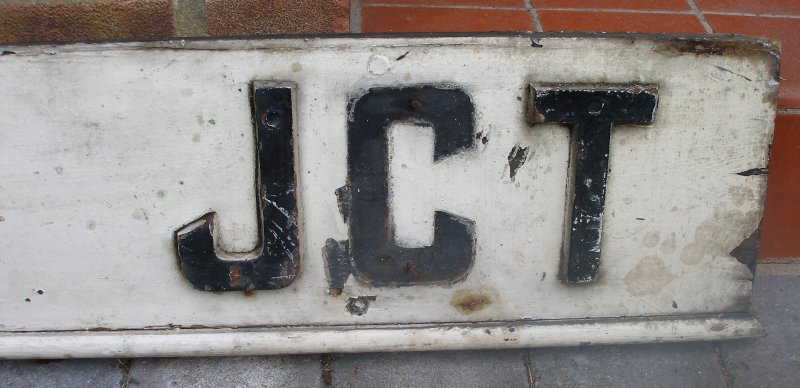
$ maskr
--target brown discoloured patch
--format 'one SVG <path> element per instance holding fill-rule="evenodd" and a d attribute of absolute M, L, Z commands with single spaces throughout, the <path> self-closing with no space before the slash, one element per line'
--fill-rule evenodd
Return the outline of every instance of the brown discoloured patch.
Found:
<path fill-rule="evenodd" d="M 298 62 L 293 62 L 290 68 L 292 72 L 299 72 L 303 70 L 303 65 Z"/>
<path fill-rule="evenodd" d="M 171 37 L 176 32 L 173 23 L 172 0 L 116 1 L 102 0 L 93 2 L 49 3 L 34 3 L 0 4 L 0 42 L 5 43 L 40 42 L 56 42 L 123 39 L 146 39 Z"/>
<path fill-rule="evenodd" d="M 482 310 L 492 304 L 492 299 L 487 295 L 485 293 L 468 290 L 463 290 L 455 293 L 451 299 L 451 305 L 464 314 L 468 315 Z"/>
<path fill-rule="evenodd" d="M 755 193 L 750 187 L 746 186 L 731 186 L 728 191 L 731 197 L 733 203 L 738 207 L 740 207 L 749 202 L 755 200 Z"/>
<path fill-rule="evenodd" d="M 702 245 L 696 242 L 694 242 L 685 246 L 681 253 L 681 261 L 686 264 L 692 265 L 696 265 L 704 258 L 706 254 L 703 249 Z"/>
<path fill-rule="evenodd" d="M 243 296 L 248 297 L 254 297 L 256 294 L 254 290 L 246 290 L 242 292 Z"/>
<path fill-rule="evenodd" d="M 145 209 L 141 208 L 137 208 L 132 212 L 131 217 L 135 220 L 141 221 L 145 221 L 149 220 L 149 215 L 147 211 Z"/>
<path fill-rule="evenodd" d="M 652 295 L 657 294 L 672 281 L 676 277 L 668 269 L 661 258 L 654 256 L 648 256 L 641 259 L 626 275 L 624 279 L 627 289 L 630 294 L 635 296 Z"/>
<path fill-rule="evenodd" d="M 658 231 L 653 231 L 644 236 L 643 240 L 642 241 L 642 245 L 648 248 L 652 248 L 656 246 L 659 242 L 660 240 Z"/>
<path fill-rule="evenodd" d="M 684 247 L 681 253 L 681 261 L 686 264 L 693 265 L 700 263 L 706 256 L 717 257 L 729 256 L 731 251 L 743 241 L 749 232 L 742 230 L 741 226 L 758 225 L 758 211 L 743 213 L 737 210 L 730 210 L 724 211 L 717 209 L 712 216 L 697 227 L 693 241 Z M 732 227 L 734 225 L 740 227 Z"/>
<path fill-rule="evenodd" d="M 676 249 L 677 245 L 676 241 L 676 237 L 675 233 L 671 233 L 670 237 L 661 242 L 659 248 L 663 253 L 668 254 L 673 253 Z"/>
<path fill-rule="evenodd" d="M 349 0 L 292 0 L 274 1 L 267 4 L 259 0 L 207 0 L 205 4 L 207 26 L 209 35 L 239 35 L 312 33 L 335 32 L 349 32 Z"/>

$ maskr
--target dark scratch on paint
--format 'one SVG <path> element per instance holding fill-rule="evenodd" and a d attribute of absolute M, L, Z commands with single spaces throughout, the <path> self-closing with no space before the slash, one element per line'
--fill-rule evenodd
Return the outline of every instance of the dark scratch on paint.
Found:
<path fill-rule="evenodd" d="M 744 176 L 765 175 L 769 174 L 768 173 L 768 168 L 755 168 L 747 170 L 740 172 L 738 172 L 737 175 Z"/>
<path fill-rule="evenodd" d="M 405 53 L 401 55 L 396 58 L 396 61 L 399 61 L 405 58 L 410 52 L 409 51 L 405 52 Z"/>
<path fill-rule="evenodd" d="M 741 74 L 740 74 L 728 69 L 721 66 L 716 65 L 713 67 L 715 67 L 721 71 L 729 73 L 743 78 L 748 81 L 752 81 L 752 79 Z"/>
<path fill-rule="evenodd" d="M 526 162 L 529 155 L 529 147 L 520 147 L 518 144 L 513 147 L 508 156 L 508 163 L 510 171 L 510 178 L 512 182 L 515 180 L 515 176 L 519 168 Z"/>

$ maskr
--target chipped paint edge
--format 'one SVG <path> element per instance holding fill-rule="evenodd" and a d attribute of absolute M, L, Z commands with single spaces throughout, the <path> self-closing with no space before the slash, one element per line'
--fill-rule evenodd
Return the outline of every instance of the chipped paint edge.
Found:
<path fill-rule="evenodd" d="M 325 353 L 452 350 L 488 348 L 518 348 L 676 342 L 681 341 L 708 341 L 759 337 L 766 334 L 752 313 L 737 313 L 663 317 L 652 319 L 647 317 L 536 321 L 532 322 L 498 322 L 469 325 L 460 324 L 347 327 L 297 327 L 237 329 L 233 328 L 111 331 L 77 331 L 18 333 L 0 332 L 0 359 L 56 358 L 208 356 Z"/>

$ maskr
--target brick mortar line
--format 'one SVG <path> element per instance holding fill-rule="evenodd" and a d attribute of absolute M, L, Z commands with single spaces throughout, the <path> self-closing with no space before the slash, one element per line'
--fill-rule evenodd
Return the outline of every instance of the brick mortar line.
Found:
<path fill-rule="evenodd" d="M 580 8 L 569 8 L 525 6 L 482 6 L 460 5 L 402 4 L 396 4 L 382 3 L 380 4 L 361 4 L 360 8 L 435 8 L 458 9 L 506 10 L 525 10 L 537 12 L 542 11 L 594 12 L 603 13 L 630 13 L 653 14 L 692 15 L 698 16 L 691 10 L 686 11 L 672 10 L 645 10 L 623 9 Z M 757 13 L 743 13 L 708 11 L 697 11 L 703 15 L 712 15 L 735 16 L 800 19 L 800 15 Z"/>
<path fill-rule="evenodd" d="M 531 350 L 528 348 L 522 357 L 523 366 L 525 367 L 526 371 L 528 386 L 530 388 L 534 388 L 536 384 L 536 372 L 534 368 L 533 361 L 531 355 Z"/>
<path fill-rule="evenodd" d="M 459 5 L 439 5 L 421 4 L 417 5 L 407 4 L 361 4 L 361 8 L 437 8 L 460 9 L 472 9 L 495 10 L 518 10 L 523 11 L 528 9 L 526 7 L 504 6 L 481 6 Z"/>
<path fill-rule="evenodd" d="M 800 114 L 800 108 L 780 108 L 782 109 L 778 109 L 777 112 L 779 114 L 792 114 L 792 115 L 796 114 Z"/>
<path fill-rule="evenodd" d="M 703 14 L 708 15 L 734 16 L 758 17 L 775 18 L 796 19 L 800 19 L 800 15 L 789 15 L 779 14 L 757 13 L 744 13 L 722 12 L 718 12 L 715 11 L 711 12 L 703 12 Z"/>
<path fill-rule="evenodd" d="M 725 384 L 726 388 L 735 388 L 735 377 L 731 374 L 726 361 L 722 353 L 721 347 L 719 343 L 712 344 L 712 352 L 715 357 L 715 361 L 719 367 L 720 376 L 721 376 Z"/>
<path fill-rule="evenodd" d="M 362 5 L 360 4 L 360 0 L 350 0 L 350 12 L 349 16 L 350 18 L 349 22 L 350 32 L 353 33 L 362 33 L 362 18 L 361 11 Z"/>
<path fill-rule="evenodd" d="M 768 266 L 781 269 L 786 268 L 781 266 L 792 266 L 792 267 L 800 265 L 800 257 L 789 257 L 785 258 L 770 258 L 758 259 L 757 263 L 757 267 L 762 269 Z"/>
<path fill-rule="evenodd" d="M 586 12 L 609 13 L 631 13 L 654 14 L 664 14 L 687 15 L 693 15 L 692 11 L 664 10 L 642 10 L 620 9 L 611 9 L 589 8 L 582 9 L 568 8 L 557 8 L 553 7 L 551 8 L 536 8 L 541 11 L 555 11 L 578 12 Z"/>
<path fill-rule="evenodd" d="M 713 29 L 705 18 L 702 12 L 698 8 L 694 0 L 686 0 L 692 11 L 692 12 L 697 18 L 700 23 L 703 27 L 706 33 L 713 33 Z"/>
<path fill-rule="evenodd" d="M 328 353 L 324 354 L 320 354 L 320 378 L 325 388 L 333 388 L 334 386 L 333 380 L 334 374 L 334 368 L 333 363 L 334 359 L 333 354 Z"/>
<path fill-rule="evenodd" d="M 204 0 L 172 0 L 173 14 L 173 34 L 180 37 L 193 36 L 208 36 L 208 29 L 206 17 L 205 4 Z"/>
<path fill-rule="evenodd" d="M 129 388 L 130 378 L 130 370 L 132 366 L 132 359 L 128 358 L 123 359 L 117 359 L 118 364 L 117 366 L 121 371 L 121 376 L 118 384 L 120 388 Z"/>
<path fill-rule="evenodd" d="M 535 28 L 537 32 L 543 32 L 543 28 L 537 11 L 532 2 L 532 0 L 525 0 L 525 3 L 526 7 L 531 15 L 532 20 Z"/>

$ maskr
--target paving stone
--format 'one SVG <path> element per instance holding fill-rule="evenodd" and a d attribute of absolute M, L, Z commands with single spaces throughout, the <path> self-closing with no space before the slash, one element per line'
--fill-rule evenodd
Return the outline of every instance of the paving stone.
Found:
<path fill-rule="evenodd" d="M 0 387 L 70 387 L 76 388 L 85 387 L 115 387 L 119 386 L 122 375 L 118 360 L 114 359 L 86 359 L 80 360 L 10 360 L 0 361 Z"/>
<path fill-rule="evenodd" d="M 607 346 L 549 349 L 530 349 L 535 387 L 634 387 L 647 386 L 670 387 L 725 387 L 725 380 L 712 344 L 708 343 L 685 343 L 681 344 L 663 344 Z"/>
<path fill-rule="evenodd" d="M 528 381 L 524 358 L 527 354 L 525 350 L 486 350 L 482 351 L 410 352 L 362 354 L 338 354 L 333 356 L 332 363 L 333 367 L 332 384 L 336 388 L 355 387 L 457 387 L 461 388 L 474 387 L 528 387 Z"/>
<path fill-rule="evenodd" d="M 735 341 L 721 344 L 721 355 L 734 387 L 797 387 L 800 380 L 800 265 L 786 264 L 777 264 L 769 265 L 759 264 L 756 278 L 754 294 L 754 310 L 760 322 L 768 333 L 766 337 L 744 341 Z"/>
<path fill-rule="evenodd" d="M 322 387 L 320 368 L 320 357 L 315 355 L 302 356 L 233 357 L 185 358 L 161 358 L 133 359 L 128 378 L 129 387 L 270 387 Z"/>

